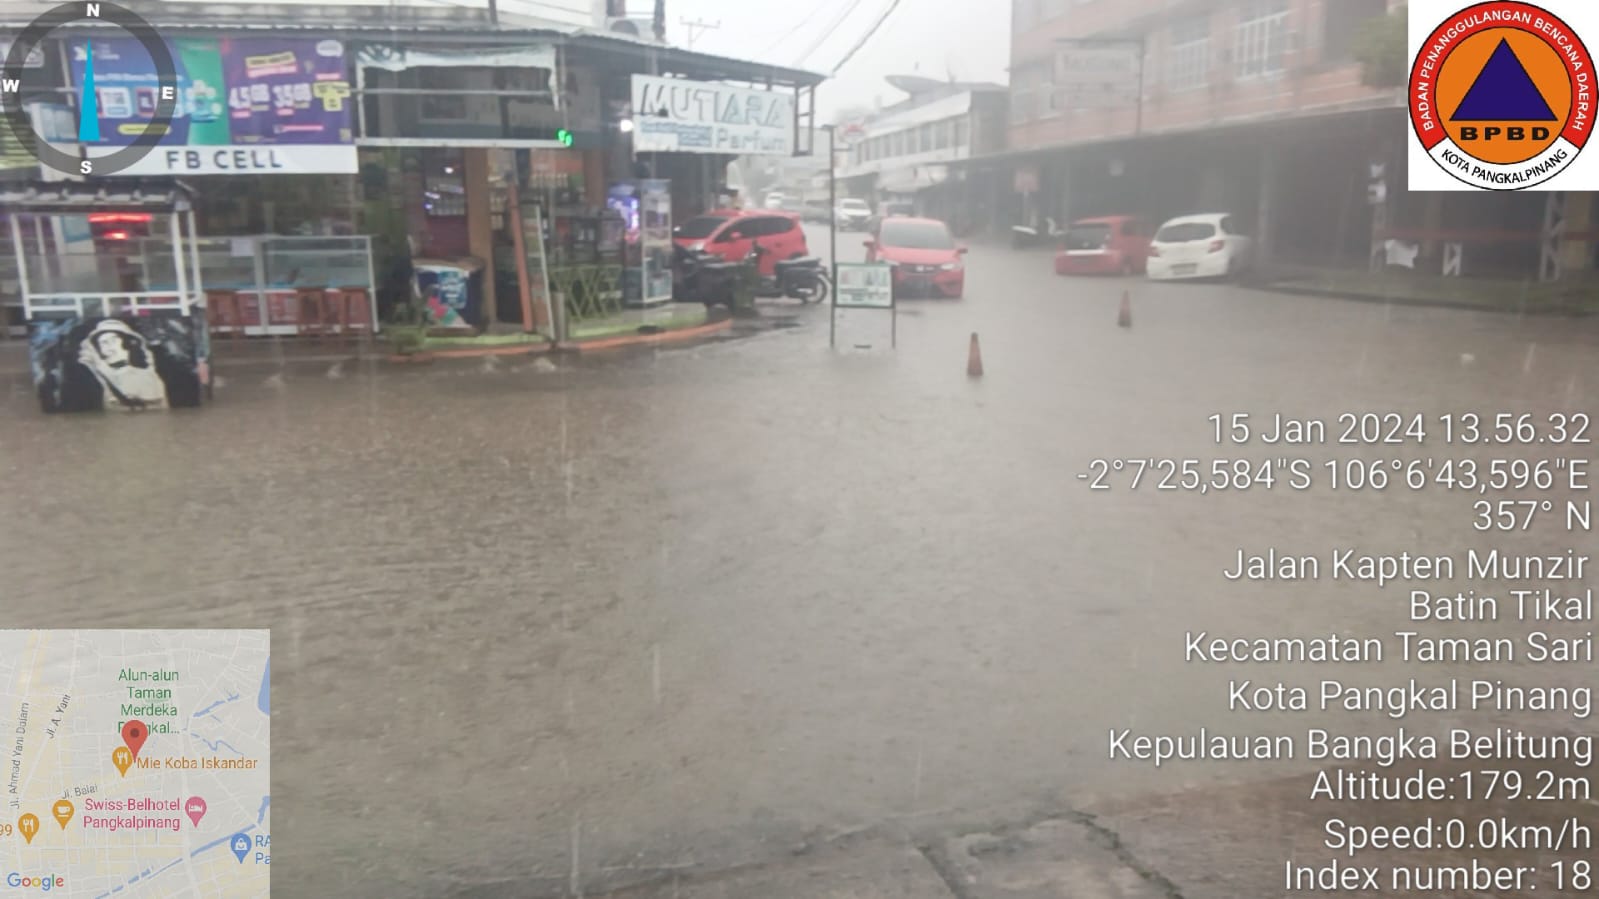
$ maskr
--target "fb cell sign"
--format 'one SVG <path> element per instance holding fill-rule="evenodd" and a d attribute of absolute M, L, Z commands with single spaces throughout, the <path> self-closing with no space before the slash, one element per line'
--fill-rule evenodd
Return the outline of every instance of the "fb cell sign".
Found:
<path fill-rule="evenodd" d="M 354 173 L 358 170 L 351 123 L 352 100 L 343 43 L 333 40 L 267 37 L 174 39 L 168 42 L 176 69 L 179 103 L 165 137 L 149 154 L 117 174 L 130 176 L 271 173 Z M 136 39 L 92 40 L 92 76 L 100 140 L 87 148 L 91 157 L 109 155 L 141 135 L 156 112 L 161 74 Z M 73 84 L 81 88 L 90 63 L 90 41 L 78 41 L 71 45 Z"/>
<path fill-rule="evenodd" d="M 633 142 L 636 152 L 683 152 L 712 154 L 792 156 L 793 152 L 794 108 L 793 95 L 778 91 L 761 91 L 714 83 L 641 75 L 632 75 Z"/>
<path fill-rule="evenodd" d="M 1599 40 L 1599 5 L 1587 0 L 1542 0 L 1537 4 L 1509 0 L 1471 4 L 1457 0 L 1411 0 L 1408 13 L 1411 67 L 1408 90 L 1409 122 L 1409 187 L 1413 190 L 1589 191 L 1599 189 L 1599 160 L 1592 154 L 1579 158 L 1593 130 L 1599 106 L 1599 88 L 1589 41 Z"/>

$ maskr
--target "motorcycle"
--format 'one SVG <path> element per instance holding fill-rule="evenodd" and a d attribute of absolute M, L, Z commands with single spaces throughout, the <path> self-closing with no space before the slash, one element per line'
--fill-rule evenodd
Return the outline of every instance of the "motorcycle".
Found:
<path fill-rule="evenodd" d="M 756 244 L 742 262 L 734 263 L 702 250 L 690 250 L 676 246 L 673 258 L 674 294 L 684 300 L 701 302 L 708 306 L 722 305 L 732 308 L 734 302 L 735 284 L 740 268 L 744 266 L 758 268 L 761 256 L 768 251 Z M 773 275 L 759 277 L 754 294 L 759 298 L 791 297 L 809 305 L 827 299 L 831 289 L 831 280 L 828 271 L 817 257 L 800 257 L 775 262 Z"/>
<path fill-rule="evenodd" d="M 1012 229 L 1012 244 L 1015 249 L 1026 249 L 1041 246 L 1057 245 L 1065 236 L 1067 232 L 1059 227 L 1054 219 L 1046 217 L 1044 229 L 1016 224 Z"/>
<path fill-rule="evenodd" d="M 761 296 L 785 296 L 795 298 L 806 304 L 818 303 L 826 299 L 830 292 L 831 283 L 829 273 L 818 257 L 799 257 L 793 259 L 777 261 L 774 266 L 775 275 L 772 279 L 771 293 L 762 293 Z"/>

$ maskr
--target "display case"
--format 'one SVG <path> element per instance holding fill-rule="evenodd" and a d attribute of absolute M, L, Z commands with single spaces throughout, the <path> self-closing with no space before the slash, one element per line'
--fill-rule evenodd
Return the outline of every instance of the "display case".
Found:
<path fill-rule="evenodd" d="M 617 183 L 609 190 L 607 205 L 611 212 L 619 218 L 624 228 L 623 273 L 624 296 L 628 305 L 645 306 L 668 302 L 672 299 L 672 254 L 671 207 L 668 180 L 641 180 Z"/>

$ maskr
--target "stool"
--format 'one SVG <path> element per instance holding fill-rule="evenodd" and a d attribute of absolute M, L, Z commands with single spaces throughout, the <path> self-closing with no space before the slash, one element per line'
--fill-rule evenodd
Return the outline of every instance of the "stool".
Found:
<path fill-rule="evenodd" d="M 295 290 L 295 326 L 298 334 L 308 336 L 325 336 L 327 332 L 327 313 L 329 305 L 327 291 L 323 288 L 302 287 Z"/>
<path fill-rule="evenodd" d="M 372 327 L 369 290 L 365 287 L 343 287 L 338 290 L 338 307 L 341 318 L 341 328 L 345 333 L 353 332 L 358 325 L 370 333 Z"/>
<path fill-rule="evenodd" d="M 232 339 L 243 336 L 244 326 L 237 293 L 231 290 L 206 290 L 206 309 L 210 333 Z"/>

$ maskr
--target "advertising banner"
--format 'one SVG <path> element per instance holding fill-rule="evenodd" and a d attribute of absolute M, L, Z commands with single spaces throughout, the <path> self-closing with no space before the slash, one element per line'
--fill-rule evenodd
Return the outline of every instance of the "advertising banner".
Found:
<path fill-rule="evenodd" d="M 692 80 L 632 75 L 633 139 L 636 152 L 684 152 L 714 154 L 792 156 L 795 124 L 793 95 L 780 91 L 760 91 Z"/>
<path fill-rule="evenodd" d="M 1061 108 L 1074 110 L 1116 108 L 1137 104 L 1143 49 L 1140 43 L 1073 41 L 1061 43 L 1057 48 L 1053 76 L 1053 86 Z"/>
<path fill-rule="evenodd" d="M 207 377 L 204 317 L 161 312 L 149 315 L 34 320 L 29 325 L 33 384 L 43 412 L 107 411 L 142 411 L 199 406 Z"/>
<path fill-rule="evenodd" d="M 344 45 L 338 41 L 271 37 L 178 39 L 167 41 L 176 65 L 179 103 L 166 137 L 152 152 L 119 174 L 136 176 L 261 173 L 355 173 L 357 168 L 351 123 L 351 90 L 346 71 Z M 90 157 L 105 156 L 133 142 L 156 112 L 160 80 L 150 56 L 134 39 L 116 38 L 92 41 L 92 78 L 100 140 L 88 146 Z M 70 46 L 73 84 L 81 90 L 90 53 L 86 40 Z"/>

